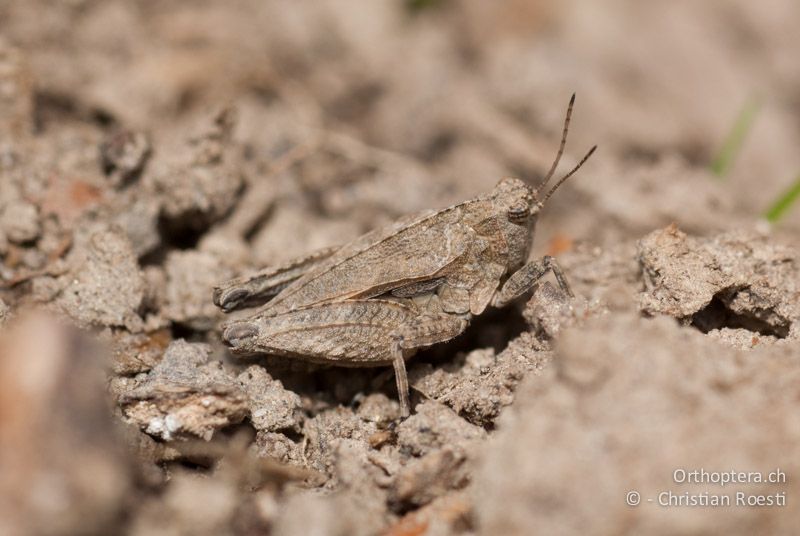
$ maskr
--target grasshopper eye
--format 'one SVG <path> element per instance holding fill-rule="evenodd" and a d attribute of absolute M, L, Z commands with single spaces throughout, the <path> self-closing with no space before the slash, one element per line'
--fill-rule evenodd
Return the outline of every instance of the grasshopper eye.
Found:
<path fill-rule="evenodd" d="M 509 220 L 514 223 L 519 223 L 523 222 L 527 219 L 530 214 L 530 207 L 527 205 L 523 205 L 518 205 L 509 207 L 507 215 Z"/>

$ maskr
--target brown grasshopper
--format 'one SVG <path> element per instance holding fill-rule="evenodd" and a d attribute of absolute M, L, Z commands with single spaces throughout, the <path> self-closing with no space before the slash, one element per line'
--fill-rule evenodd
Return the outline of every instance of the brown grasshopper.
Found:
<path fill-rule="evenodd" d="M 247 306 L 262 305 L 251 317 L 225 324 L 222 337 L 236 354 L 264 353 L 348 367 L 394 366 L 402 416 L 410 415 L 406 360 L 416 349 L 452 339 L 466 330 L 472 316 L 479 315 L 490 305 L 501 308 L 533 287 L 550 270 L 563 290 L 573 296 L 562 271 L 552 256 L 526 263 L 531 248 L 538 214 L 555 190 L 581 167 L 596 149 L 596 145 L 543 196 L 539 195 L 554 173 L 564 151 L 575 95 L 567 108 L 559 150 L 545 179 L 535 189 L 517 178 L 503 178 L 491 193 L 436 211 L 430 211 L 403 218 L 385 228 L 372 231 L 340 247 L 322 250 L 280 266 L 266 269 L 254 275 L 225 282 L 214 289 L 213 302 L 227 312 Z"/>

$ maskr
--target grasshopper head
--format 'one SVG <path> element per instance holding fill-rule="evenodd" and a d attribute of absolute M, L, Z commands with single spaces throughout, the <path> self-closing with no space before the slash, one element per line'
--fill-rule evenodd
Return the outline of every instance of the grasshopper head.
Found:
<path fill-rule="evenodd" d="M 521 180 L 513 178 L 503 178 L 496 186 L 493 192 L 493 201 L 495 213 L 500 214 L 504 214 L 509 222 L 513 224 L 527 226 L 531 218 L 537 214 L 540 206 L 536 201 L 534 191 L 526 183 Z"/>
<path fill-rule="evenodd" d="M 519 179 L 510 178 L 502 179 L 495 188 L 492 195 L 495 216 L 498 220 L 504 238 L 509 247 L 508 270 L 510 271 L 522 265 L 527 258 L 533 237 L 535 224 L 538 214 L 552 194 L 583 165 L 598 146 L 592 147 L 580 162 L 545 192 L 544 188 L 553 176 L 557 168 L 565 147 L 568 130 L 575 98 L 573 93 L 568 106 L 562 132 L 561 142 L 555 158 L 548 172 L 540 184 L 534 188 Z"/>
<path fill-rule="evenodd" d="M 512 178 L 504 178 L 496 186 L 492 193 L 493 217 L 508 248 L 508 261 L 507 270 L 512 271 L 520 267 L 526 261 L 532 241 L 533 231 L 540 206 L 535 197 L 535 193 L 531 187 L 520 179 Z"/>

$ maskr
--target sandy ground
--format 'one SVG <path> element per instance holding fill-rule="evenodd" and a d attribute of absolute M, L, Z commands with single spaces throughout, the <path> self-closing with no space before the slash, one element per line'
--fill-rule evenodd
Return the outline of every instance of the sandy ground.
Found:
<path fill-rule="evenodd" d="M 0 10 L 0 534 L 118 534 L 435 535 L 468 534 L 791 534 L 800 521 L 800 344 L 800 206 L 771 226 L 761 217 L 800 172 L 800 67 L 798 63 L 800 7 L 793 0 L 644 3 L 631 0 L 425 1 L 205 2 L 4 0 Z M 222 343 L 219 326 L 228 318 L 211 302 L 212 288 L 227 279 L 345 242 L 408 213 L 446 206 L 488 191 L 505 175 L 540 181 L 556 152 L 565 105 L 573 91 L 578 97 L 563 169 L 597 142 L 599 151 L 553 198 L 541 215 L 532 256 L 557 255 L 575 292 L 572 300 L 549 279 L 506 309 L 488 311 L 457 340 L 422 351 L 408 363 L 414 414 L 401 420 L 391 370 L 312 367 L 275 357 L 235 358 Z M 722 178 L 711 166 L 743 108 L 756 109 L 752 127 Z M 730 472 L 771 476 L 775 482 L 712 480 Z"/>

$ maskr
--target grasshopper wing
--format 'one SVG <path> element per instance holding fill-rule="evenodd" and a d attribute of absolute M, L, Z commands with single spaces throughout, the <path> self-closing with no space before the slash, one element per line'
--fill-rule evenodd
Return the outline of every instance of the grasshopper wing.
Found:
<path fill-rule="evenodd" d="M 399 287 L 434 277 L 444 271 L 466 253 L 475 237 L 475 231 L 462 221 L 463 214 L 471 209 L 471 204 L 483 201 L 473 200 L 435 212 L 428 212 L 399 221 L 392 225 L 369 233 L 344 246 L 336 253 L 280 292 L 275 298 L 262 308 L 263 312 L 276 314 L 310 305 L 356 298 L 367 298 L 380 295 Z"/>

